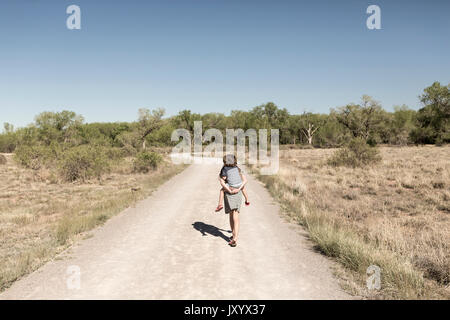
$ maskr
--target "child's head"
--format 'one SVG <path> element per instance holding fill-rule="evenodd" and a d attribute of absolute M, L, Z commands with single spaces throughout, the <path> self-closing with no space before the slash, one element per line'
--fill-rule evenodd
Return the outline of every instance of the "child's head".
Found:
<path fill-rule="evenodd" d="M 225 166 L 235 166 L 237 165 L 237 161 L 236 157 L 232 154 L 228 154 L 223 157 L 223 162 Z"/>

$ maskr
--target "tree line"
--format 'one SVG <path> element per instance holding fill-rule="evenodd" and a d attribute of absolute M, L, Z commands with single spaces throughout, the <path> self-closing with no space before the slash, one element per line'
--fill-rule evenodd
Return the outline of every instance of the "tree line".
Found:
<path fill-rule="evenodd" d="M 348 104 L 342 107 L 332 108 L 328 114 L 306 112 L 302 114 L 293 114 L 271 102 L 257 106 L 249 111 L 234 110 L 228 115 L 221 113 L 198 114 L 186 109 L 174 116 L 164 118 L 164 109 L 149 110 L 140 108 L 137 120 L 133 122 L 95 123 L 85 123 L 83 117 L 71 111 L 53 112 L 44 112 L 36 116 L 34 122 L 26 127 L 15 129 L 12 125 L 5 123 L 3 132 L 0 136 L 0 152 L 10 153 L 23 146 L 61 146 L 68 148 L 83 145 L 101 146 L 119 149 L 125 154 L 133 155 L 146 148 L 175 145 L 171 140 L 172 131 L 178 128 L 183 128 L 194 132 L 194 121 L 202 121 L 203 129 L 215 128 L 225 132 L 226 129 L 280 129 L 280 144 L 298 144 L 319 147 L 341 147 L 354 138 L 362 138 L 370 145 L 383 144 L 399 145 L 416 144 L 444 144 L 450 142 L 450 104 L 450 84 L 446 86 L 436 82 L 424 89 L 419 98 L 424 107 L 416 111 L 404 105 L 395 107 L 393 113 L 383 109 L 380 103 L 365 94 L 359 104 Z"/>

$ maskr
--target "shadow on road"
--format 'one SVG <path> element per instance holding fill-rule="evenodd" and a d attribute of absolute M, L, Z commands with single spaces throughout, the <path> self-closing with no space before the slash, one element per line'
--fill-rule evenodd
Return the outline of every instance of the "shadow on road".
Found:
<path fill-rule="evenodd" d="M 226 241 L 228 242 L 229 241 L 229 237 L 225 235 L 222 231 L 229 233 L 232 231 L 220 229 L 212 225 L 206 224 L 202 222 L 196 222 L 192 224 L 192 225 L 195 229 L 202 233 L 203 237 L 209 234 L 216 237 L 220 237 Z"/>

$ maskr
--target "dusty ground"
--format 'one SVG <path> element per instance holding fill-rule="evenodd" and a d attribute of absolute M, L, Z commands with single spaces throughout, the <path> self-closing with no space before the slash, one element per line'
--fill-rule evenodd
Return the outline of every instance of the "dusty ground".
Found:
<path fill-rule="evenodd" d="M 251 206 L 243 208 L 241 214 L 241 234 L 238 246 L 234 248 L 227 246 L 227 240 L 230 234 L 227 214 L 214 212 L 218 194 L 217 165 L 193 165 L 163 185 L 148 198 L 137 205 L 110 219 L 106 224 L 92 232 L 92 236 L 32 274 L 17 282 L 0 296 L 1 299 L 85 299 L 89 298 L 138 299 L 344 299 L 350 297 L 341 290 L 330 272 L 331 262 L 323 256 L 313 251 L 301 228 L 286 222 L 278 213 L 279 209 L 263 186 L 250 176 L 248 190 L 252 202 Z M 80 288 L 71 286 L 73 278 L 72 270 L 80 270 Z"/>

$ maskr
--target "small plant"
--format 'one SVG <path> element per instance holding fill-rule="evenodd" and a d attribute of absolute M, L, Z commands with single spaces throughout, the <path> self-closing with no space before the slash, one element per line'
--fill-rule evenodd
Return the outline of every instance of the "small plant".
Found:
<path fill-rule="evenodd" d="M 157 168 L 162 161 L 162 156 L 155 152 L 141 151 L 136 155 L 136 159 L 134 160 L 133 167 L 135 172 L 146 173 Z"/>
<path fill-rule="evenodd" d="M 371 146 L 367 144 L 365 140 L 361 138 L 353 138 L 348 144 L 348 145 L 334 153 L 331 158 L 328 159 L 328 164 L 332 166 L 345 166 L 354 168 L 357 167 L 363 167 L 370 164 L 374 164 L 381 161 L 381 157 L 377 148 Z"/>

